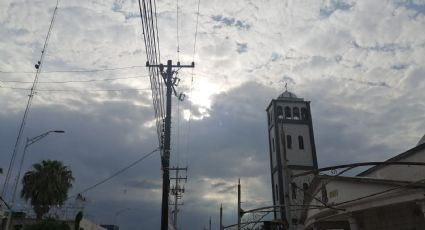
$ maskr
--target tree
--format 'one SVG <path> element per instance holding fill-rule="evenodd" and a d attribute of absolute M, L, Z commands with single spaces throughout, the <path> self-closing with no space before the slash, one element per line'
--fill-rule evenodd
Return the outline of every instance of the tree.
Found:
<path fill-rule="evenodd" d="M 68 167 L 63 165 L 62 162 L 54 160 L 44 160 L 40 163 L 33 164 L 33 169 L 25 173 L 22 179 L 23 187 L 21 191 L 21 198 L 24 198 L 27 202 L 29 199 L 36 215 L 37 220 L 41 220 L 44 214 L 45 214 L 50 210 L 50 206 L 58 206 L 63 205 L 67 198 L 69 189 L 72 187 L 72 183 L 74 179 L 72 172 Z"/>

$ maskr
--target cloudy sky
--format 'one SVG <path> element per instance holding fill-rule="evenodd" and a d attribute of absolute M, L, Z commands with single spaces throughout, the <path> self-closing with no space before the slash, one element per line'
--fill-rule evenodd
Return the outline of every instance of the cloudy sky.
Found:
<path fill-rule="evenodd" d="M 288 83 L 289 90 L 311 102 L 315 136 L 320 167 L 344 163 L 384 160 L 414 146 L 425 132 L 425 32 L 425 1 L 417 0 L 284 0 L 255 1 L 251 0 L 227 0 L 201 1 L 196 48 L 193 52 L 198 0 L 179 0 L 179 29 L 177 33 L 177 3 L 173 0 L 157 0 L 161 60 L 177 60 L 177 45 L 180 47 L 180 61 L 184 63 L 197 62 L 194 71 L 185 68 L 179 72 L 181 83 L 178 89 L 189 96 L 184 102 L 173 101 L 172 165 L 188 166 L 188 179 L 179 218 L 182 229 L 202 229 L 212 215 L 214 228 L 218 227 L 218 214 L 220 203 L 224 205 L 225 225 L 235 223 L 237 179 L 241 177 L 243 209 L 272 204 L 265 107 L 284 90 L 284 82 Z M 28 149 L 23 170 L 28 170 L 32 164 L 46 158 L 60 160 L 72 169 L 76 179 L 70 195 L 75 194 L 107 177 L 158 147 L 148 74 L 144 65 L 146 57 L 137 1 L 131 0 L 79 1 L 61 1 L 47 49 L 40 80 L 27 121 L 24 137 L 33 137 L 48 130 L 57 129 L 66 130 L 65 134 L 50 135 Z M 39 59 L 56 0 L 0 0 L 0 167 L 7 170 L 35 72 L 34 65 Z M 156 153 L 115 178 L 86 192 L 85 215 L 96 223 L 116 223 L 123 229 L 159 229 L 160 223 L 161 182 L 160 156 Z M 20 200 L 15 206 L 20 210 L 28 206 Z M 6 173 L 0 176 L 2 185 Z"/>

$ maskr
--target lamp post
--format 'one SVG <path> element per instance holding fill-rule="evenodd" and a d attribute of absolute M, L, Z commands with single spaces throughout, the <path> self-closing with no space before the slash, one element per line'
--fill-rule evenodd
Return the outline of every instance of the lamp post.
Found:
<path fill-rule="evenodd" d="M 21 159 L 17 177 L 14 186 L 11 203 L 10 204 L 9 212 L 6 225 L 5 230 L 9 230 L 12 216 L 14 201 L 16 196 L 16 192 L 18 185 L 21 173 L 24 160 L 25 159 L 26 151 L 29 146 L 42 139 L 51 133 L 65 133 L 65 131 L 61 130 L 50 130 L 32 138 L 27 138 L 26 141 L 22 157 Z"/>

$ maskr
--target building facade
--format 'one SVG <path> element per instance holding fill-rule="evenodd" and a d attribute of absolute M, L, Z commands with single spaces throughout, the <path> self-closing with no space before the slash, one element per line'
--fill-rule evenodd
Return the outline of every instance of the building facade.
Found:
<path fill-rule="evenodd" d="M 269 147 L 271 176 L 273 196 L 273 204 L 276 206 L 274 215 L 276 220 L 281 220 L 291 229 L 297 229 L 301 219 L 301 208 L 304 202 L 305 194 L 303 191 L 307 190 L 315 174 L 302 177 L 298 177 L 294 180 L 290 179 L 292 174 L 296 174 L 317 169 L 317 161 L 310 106 L 310 102 L 298 97 L 294 94 L 286 90 L 277 98 L 272 100 L 266 110 L 267 112 L 269 140 Z"/>

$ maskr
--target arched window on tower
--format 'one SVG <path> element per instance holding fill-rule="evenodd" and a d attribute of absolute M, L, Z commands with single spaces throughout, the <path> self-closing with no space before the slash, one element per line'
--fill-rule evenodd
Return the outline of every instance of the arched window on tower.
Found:
<path fill-rule="evenodd" d="M 301 119 L 303 120 L 307 120 L 308 119 L 308 115 L 307 110 L 306 108 L 301 108 Z"/>
<path fill-rule="evenodd" d="M 294 120 L 299 120 L 300 118 L 300 112 L 298 107 L 293 107 L 293 116 Z"/>
<path fill-rule="evenodd" d="M 286 106 L 284 109 L 285 113 L 285 119 L 291 119 L 292 115 L 291 117 L 291 111 L 290 107 Z"/>
<path fill-rule="evenodd" d="M 282 116 L 283 118 L 283 113 L 282 108 L 283 107 L 279 106 L 277 108 L 277 118 L 278 120 L 280 116 L 281 117 Z"/>
<path fill-rule="evenodd" d="M 298 139 L 299 149 L 304 149 L 304 145 L 303 138 L 302 136 L 298 136 Z"/>
<path fill-rule="evenodd" d="M 288 135 L 286 136 L 287 148 L 290 149 L 292 148 L 292 139 L 290 135 Z"/>

